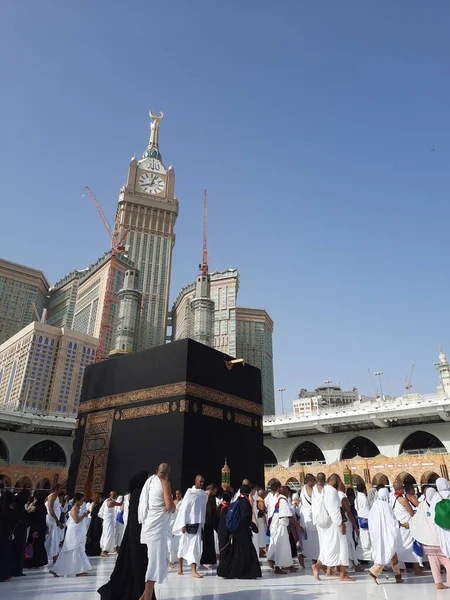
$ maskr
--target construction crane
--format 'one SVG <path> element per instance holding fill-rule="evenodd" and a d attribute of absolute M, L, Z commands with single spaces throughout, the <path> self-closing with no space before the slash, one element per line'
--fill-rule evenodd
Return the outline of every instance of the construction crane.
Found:
<path fill-rule="evenodd" d="M 96 362 L 99 362 L 105 358 L 104 354 L 105 352 L 107 332 L 112 326 L 111 319 L 111 306 L 114 301 L 114 284 L 115 274 L 117 270 L 117 255 L 125 250 L 124 242 L 128 234 L 129 230 L 124 232 L 119 241 L 117 241 L 101 206 L 99 202 L 89 187 L 85 185 L 85 189 L 88 193 L 106 229 L 111 240 L 111 246 L 110 263 L 107 278 L 106 287 L 100 324 L 99 341 L 96 356 Z"/>
<path fill-rule="evenodd" d="M 412 379 L 415 366 L 415 361 L 413 361 L 412 364 L 409 376 L 410 377 L 405 379 L 405 388 L 408 392 L 412 387 Z"/>

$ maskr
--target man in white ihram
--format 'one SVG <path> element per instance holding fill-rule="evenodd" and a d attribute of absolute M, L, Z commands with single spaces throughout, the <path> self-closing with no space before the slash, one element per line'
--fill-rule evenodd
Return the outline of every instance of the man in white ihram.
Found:
<path fill-rule="evenodd" d="M 206 506 L 208 498 L 206 492 L 202 489 L 204 485 L 204 479 L 202 475 L 197 475 L 194 486 L 187 490 L 173 526 L 173 535 L 181 536 L 178 553 L 179 562 L 178 571 L 179 576 L 183 574 L 183 558 L 191 567 L 191 575 L 194 579 L 203 577 L 197 571 L 197 566 L 200 562 L 202 551 L 202 532 L 205 521 L 206 511 Z"/>
<path fill-rule="evenodd" d="M 148 564 L 146 573 L 145 590 L 142 600 L 152 600 L 155 583 L 162 584 L 167 575 L 169 559 L 168 539 L 171 513 L 176 509 L 173 502 L 169 478 L 171 471 L 170 465 L 166 463 L 161 463 L 158 468 L 157 472 L 147 480 L 141 492 L 138 510 L 138 520 L 142 525 L 140 542 L 147 545 L 148 557 Z"/>
<path fill-rule="evenodd" d="M 348 576 L 346 571 L 349 564 L 349 557 L 345 523 L 343 523 L 339 497 L 337 489 L 341 480 L 339 476 L 334 474 L 329 477 L 328 484 L 321 488 L 321 481 L 318 473 L 317 482 L 313 489 L 312 502 L 313 519 L 316 525 L 319 538 L 320 551 L 319 560 L 312 567 L 314 577 L 320 581 L 319 573 L 323 564 L 329 567 L 340 567 L 339 575 L 340 581 L 355 581 L 355 579 Z"/>

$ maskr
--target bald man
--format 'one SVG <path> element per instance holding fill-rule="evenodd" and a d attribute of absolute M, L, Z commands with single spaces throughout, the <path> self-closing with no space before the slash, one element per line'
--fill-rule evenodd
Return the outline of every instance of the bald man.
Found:
<path fill-rule="evenodd" d="M 155 583 L 162 583 L 167 575 L 169 560 L 168 538 L 169 534 L 171 513 L 175 511 L 169 479 L 171 469 L 169 463 L 161 463 L 158 468 L 156 474 L 147 479 L 140 496 L 138 511 L 138 521 L 142 524 L 141 537 L 141 543 L 147 545 L 148 553 L 148 562 L 143 600 L 152 600 Z"/>
<path fill-rule="evenodd" d="M 204 526 L 206 514 L 206 506 L 208 497 L 204 489 L 204 477 L 201 475 L 197 475 L 194 486 L 187 490 L 173 526 L 173 535 L 181 536 L 179 545 L 178 556 L 179 562 L 178 571 L 178 575 L 183 575 L 183 559 L 191 566 L 191 576 L 194 578 L 202 578 L 197 570 L 197 566 L 200 562 L 203 548 L 202 539 L 202 531 Z"/>

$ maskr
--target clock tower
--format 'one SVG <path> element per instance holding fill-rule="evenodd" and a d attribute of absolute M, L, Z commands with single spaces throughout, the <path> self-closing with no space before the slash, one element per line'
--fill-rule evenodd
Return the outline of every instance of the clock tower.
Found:
<path fill-rule="evenodd" d="M 164 114 L 155 117 L 150 109 L 151 128 L 149 143 L 141 161 L 133 157 L 130 163 L 126 185 L 120 190 L 115 222 L 115 234 L 119 240 L 125 230 L 129 231 L 125 243 L 128 248 L 128 255 L 140 271 L 139 288 L 142 294 L 142 305 L 139 328 L 135 350 L 139 351 L 165 343 L 172 257 L 172 253 L 175 242 L 174 226 L 178 215 L 178 202 L 175 196 L 175 172 L 172 166 L 166 169 L 163 163 L 159 147 L 159 127 Z"/>

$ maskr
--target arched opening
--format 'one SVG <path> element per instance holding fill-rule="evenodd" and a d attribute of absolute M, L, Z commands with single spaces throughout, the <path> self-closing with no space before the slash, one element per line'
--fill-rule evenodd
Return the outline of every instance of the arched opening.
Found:
<path fill-rule="evenodd" d="M 440 476 L 440 475 L 435 472 L 431 471 L 427 471 L 422 475 L 421 480 L 421 485 L 434 485 L 436 481 Z"/>
<path fill-rule="evenodd" d="M 357 436 L 348 442 L 343 449 L 341 457 L 341 460 L 346 460 L 353 459 L 356 455 L 360 456 L 364 458 L 372 458 L 380 454 L 378 447 L 370 440 L 362 436 Z"/>
<path fill-rule="evenodd" d="M 49 440 L 45 440 L 38 443 L 31 447 L 26 453 L 23 458 L 23 462 L 28 463 L 43 463 L 47 464 L 52 463 L 61 466 L 66 466 L 66 459 L 65 454 L 60 445 L 53 441 Z"/>
<path fill-rule="evenodd" d="M 407 472 L 403 472 L 396 476 L 395 482 L 396 481 L 400 481 L 402 482 L 404 486 L 411 485 L 416 485 L 416 480 L 413 475 Z"/>
<path fill-rule="evenodd" d="M 356 474 L 352 474 L 352 486 L 356 488 L 356 487 L 358 484 L 359 483 L 365 483 L 363 477 L 360 477 L 362 476 Z"/>
<path fill-rule="evenodd" d="M 377 487 L 375 486 L 382 485 L 389 486 L 389 480 L 387 476 L 385 474 L 381 473 L 377 473 L 372 479 L 372 486 Z"/>
<path fill-rule="evenodd" d="M 32 483 L 31 479 L 27 476 L 23 476 L 16 482 L 15 487 L 20 489 L 24 488 L 31 489 L 32 487 Z"/>
<path fill-rule="evenodd" d="M 4 484 L 2 485 L 6 488 L 11 488 L 11 480 L 9 476 L 2 474 L 0 474 L 0 484 Z"/>
<path fill-rule="evenodd" d="M 265 446 L 263 446 L 263 454 L 264 466 L 267 467 L 276 466 L 278 463 L 277 459 L 275 455 L 272 450 Z"/>
<path fill-rule="evenodd" d="M 305 465 L 309 465 L 313 463 L 320 463 L 325 464 L 325 459 L 324 455 L 320 449 L 317 445 L 309 441 L 306 441 L 297 446 L 292 455 L 291 460 L 291 464 L 295 464 L 297 463 Z"/>
<path fill-rule="evenodd" d="M 300 490 L 300 484 L 299 480 L 294 477 L 290 477 L 286 482 L 286 484 L 284 484 L 290 488 L 290 489 L 295 491 L 296 492 Z"/>
<path fill-rule="evenodd" d="M 267 489 L 271 490 L 270 489 L 273 483 L 281 484 L 281 483 L 278 479 L 274 478 L 272 478 L 267 484 Z"/>
<path fill-rule="evenodd" d="M 7 447 L 5 443 L 0 438 L 0 464 L 1 462 L 8 463 L 9 461 L 9 456 Z"/>
<path fill-rule="evenodd" d="M 424 454 L 428 451 L 437 454 L 446 453 L 446 449 L 443 443 L 435 435 L 422 431 L 416 431 L 407 437 L 402 444 L 400 448 L 400 454 L 404 453 L 414 455 Z"/>
<path fill-rule="evenodd" d="M 38 490 L 49 490 L 51 489 L 51 485 L 50 481 L 46 478 L 43 478 L 37 483 L 36 488 Z"/>

